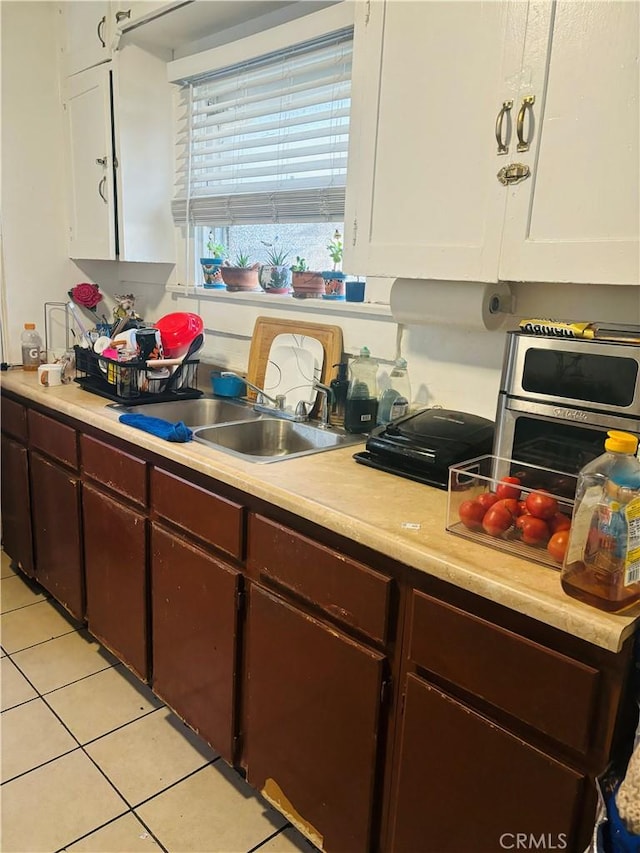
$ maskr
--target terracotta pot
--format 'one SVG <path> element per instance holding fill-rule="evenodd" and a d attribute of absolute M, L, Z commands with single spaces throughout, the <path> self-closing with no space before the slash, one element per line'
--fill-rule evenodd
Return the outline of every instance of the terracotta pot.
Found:
<path fill-rule="evenodd" d="M 242 267 L 222 266 L 221 272 L 224 283 L 225 282 L 227 291 L 235 292 L 248 291 L 255 291 L 259 289 L 259 276 L 258 278 L 259 265 L 257 264 L 252 267 L 246 268 Z"/>
<path fill-rule="evenodd" d="M 322 298 L 325 292 L 325 286 L 324 279 L 321 272 L 308 271 L 304 272 L 293 272 L 292 275 L 293 296 L 297 298 Z"/>

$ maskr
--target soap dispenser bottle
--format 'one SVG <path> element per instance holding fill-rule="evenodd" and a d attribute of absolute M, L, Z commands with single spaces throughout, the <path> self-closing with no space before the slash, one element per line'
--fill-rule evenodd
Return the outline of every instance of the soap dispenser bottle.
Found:
<path fill-rule="evenodd" d="M 368 432 L 375 426 L 378 403 L 377 394 L 377 375 L 378 363 L 376 359 L 371 358 L 369 349 L 363 346 L 359 356 L 352 361 L 350 368 L 350 379 L 345 408 L 345 428 L 348 432 L 355 433 Z"/>
<path fill-rule="evenodd" d="M 332 366 L 338 369 L 338 375 L 330 383 L 330 387 L 332 391 L 332 405 L 330 415 L 330 422 L 333 426 L 344 427 L 346 401 L 349 386 L 349 382 L 347 374 L 348 368 L 347 362 L 342 362 Z"/>

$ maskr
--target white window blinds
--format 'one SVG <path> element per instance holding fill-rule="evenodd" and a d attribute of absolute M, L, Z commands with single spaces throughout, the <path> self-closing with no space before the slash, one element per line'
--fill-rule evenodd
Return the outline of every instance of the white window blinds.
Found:
<path fill-rule="evenodd" d="M 216 226 L 281 222 L 343 220 L 350 105 L 352 27 L 331 35 L 184 83 L 181 93 L 178 120 L 177 159 L 177 190 L 173 205 L 175 222 Z"/>

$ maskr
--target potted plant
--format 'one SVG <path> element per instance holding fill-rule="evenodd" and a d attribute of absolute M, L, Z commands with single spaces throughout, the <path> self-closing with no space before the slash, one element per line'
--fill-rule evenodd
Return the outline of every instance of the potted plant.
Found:
<path fill-rule="evenodd" d="M 226 286 L 227 291 L 233 292 L 250 291 L 256 291 L 259 287 L 259 263 L 252 264 L 249 257 L 245 252 L 239 251 L 234 260 L 232 265 L 226 260 L 220 268 L 222 278 Z"/>
<path fill-rule="evenodd" d="M 222 244 L 215 242 L 213 232 L 211 230 L 206 245 L 208 256 L 200 258 L 200 262 L 202 266 L 204 281 L 204 287 L 208 289 L 220 289 L 225 287 L 220 271 L 226 252 L 226 247 Z"/>
<path fill-rule="evenodd" d="M 324 280 L 324 286 L 325 292 L 322 298 L 337 300 L 344 300 L 345 296 L 345 274 L 338 268 L 342 261 L 343 253 L 343 247 L 342 236 L 338 230 L 336 230 L 331 241 L 327 245 L 326 247 L 333 262 L 333 269 L 322 273 Z"/>
<path fill-rule="evenodd" d="M 310 271 L 304 258 L 297 256 L 296 263 L 291 266 L 293 294 L 294 298 L 321 298 L 325 291 L 324 277 L 322 272 Z"/>
<path fill-rule="evenodd" d="M 279 294 L 288 293 L 291 285 L 292 274 L 290 269 L 286 264 L 288 257 L 288 252 L 283 249 L 276 247 L 274 242 L 270 244 L 264 243 L 268 248 L 267 255 L 267 263 L 260 267 L 259 278 L 260 284 L 264 291 L 268 293 Z"/>

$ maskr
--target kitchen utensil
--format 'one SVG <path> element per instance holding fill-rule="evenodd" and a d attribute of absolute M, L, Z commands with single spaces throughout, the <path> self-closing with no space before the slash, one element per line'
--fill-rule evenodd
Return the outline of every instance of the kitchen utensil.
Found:
<path fill-rule="evenodd" d="M 167 392 L 175 389 L 185 367 L 185 363 L 201 348 L 204 342 L 204 336 L 201 332 L 192 340 L 182 360 L 175 370 L 169 378 L 165 386 L 165 392 Z"/>
<path fill-rule="evenodd" d="M 195 337 L 203 332 L 204 326 L 202 318 L 198 315 L 186 312 L 176 312 L 165 315 L 156 322 L 155 326 L 160 332 L 165 356 L 169 358 L 180 358 L 184 356 Z"/>

